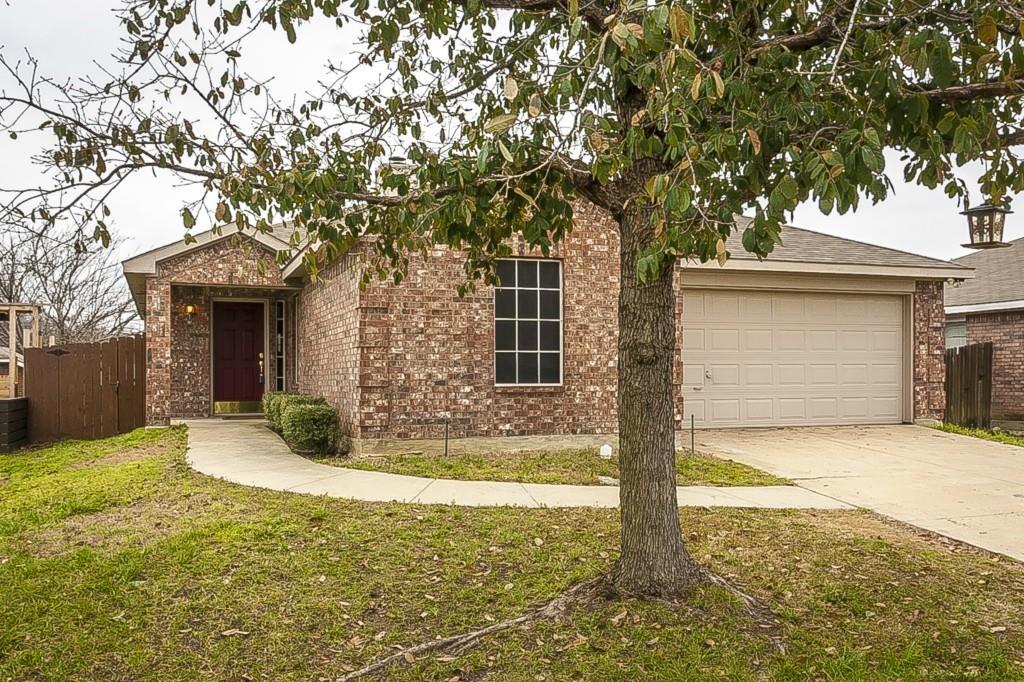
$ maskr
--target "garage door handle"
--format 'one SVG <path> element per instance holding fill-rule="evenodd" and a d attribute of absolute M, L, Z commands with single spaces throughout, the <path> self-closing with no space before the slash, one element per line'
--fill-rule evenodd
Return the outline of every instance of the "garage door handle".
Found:
<path fill-rule="evenodd" d="M 703 386 L 696 386 L 692 387 L 694 391 L 701 391 L 703 388 Z"/>

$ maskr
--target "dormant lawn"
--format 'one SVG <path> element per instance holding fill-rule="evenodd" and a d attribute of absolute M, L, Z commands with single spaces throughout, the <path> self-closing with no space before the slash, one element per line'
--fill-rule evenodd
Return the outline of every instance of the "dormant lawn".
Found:
<path fill-rule="evenodd" d="M 347 502 L 244 488 L 194 474 L 184 464 L 185 432 L 178 430 L 134 433 L 93 443 L 72 442 L 0 458 L 0 679 L 334 679 L 405 646 L 509 618 L 550 599 L 569 586 L 607 570 L 616 557 L 618 521 L 614 510 L 475 509 Z M 611 600 L 574 611 L 564 622 L 542 621 L 489 638 L 461 655 L 431 654 L 390 670 L 390 679 L 680 679 L 925 679 L 966 677 L 996 680 L 1024 677 L 1024 567 L 1017 563 L 927 536 L 862 512 L 781 512 L 687 509 L 680 512 L 692 549 L 702 562 L 762 600 L 780 619 L 773 633 L 752 621 L 730 592 L 708 586 L 682 605 Z M 771 643 L 780 638 L 784 654 Z"/>

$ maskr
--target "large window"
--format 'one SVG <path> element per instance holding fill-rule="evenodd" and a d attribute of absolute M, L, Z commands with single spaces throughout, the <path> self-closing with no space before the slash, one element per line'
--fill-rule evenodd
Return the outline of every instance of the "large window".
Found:
<path fill-rule="evenodd" d="M 961 347 L 967 345 L 967 332 L 965 319 L 957 321 L 951 321 L 947 322 L 945 330 L 945 345 L 947 349 Z"/>
<path fill-rule="evenodd" d="M 561 262 L 552 260 L 511 259 L 498 261 L 497 272 L 501 284 L 495 288 L 495 379 L 497 385 L 556 385 L 562 383 L 562 283 Z"/>

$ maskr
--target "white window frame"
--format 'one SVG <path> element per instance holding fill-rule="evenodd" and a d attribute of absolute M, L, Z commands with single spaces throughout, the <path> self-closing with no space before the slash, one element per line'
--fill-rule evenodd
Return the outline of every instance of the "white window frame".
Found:
<path fill-rule="evenodd" d="M 516 262 L 516 286 L 493 286 L 492 304 L 493 310 L 491 332 L 493 346 L 492 351 L 492 369 L 495 387 L 560 387 L 564 385 L 564 336 L 565 332 L 564 307 L 564 291 L 565 281 L 563 261 L 559 259 L 541 258 L 500 258 L 499 261 Z M 516 294 L 516 303 L 518 307 L 518 291 L 521 289 L 529 291 L 555 291 L 555 289 L 540 286 L 539 265 L 543 262 L 557 263 L 559 270 L 558 302 L 559 308 L 558 351 L 540 351 L 540 340 L 539 295 L 538 299 L 538 340 L 537 344 L 538 364 L 538 383 L 512 382 L 499 382 L 497 378 L 497 356 L 499 352 L 516 355 L 516 375 L 518 380 L 518 353 L 532 351 L 520 351 L 518 342 L 519 326 L 518 309 L 514 318 L 497 317 L 497 291 L 502 290 L 513 290 Z M 496 322 L 499 320 L 515 322 L 516 351 L 497 351 Z M 539 355 L 544 353 L 553 354 L 557 352 L 559 360 L 559 382 L 539 383 L 540 374 L 539 367 Z M 519 287 L 518 266 L 519 261 L 538 262 L 538 278 L 536 287 Z M 532 321 L 527 318 L 522 321 Z"/>
<path fill-rule="evenodd" d="M 948 319 L 944 327 L 944 343 L 945 349 L 959 348 L 968 345 L 967 340 L 967 325 L 966 318 L 957 319 Z M 952 345 L 950 343 L 950 329 L 955 326 L 963 329 L 962 339 L 963 343 Z"/>
<path fill-rule="evenodd" d="M 278 322 L 281 328 L 279 344 L 275 344 L 274 354 L 275 368 L 275 391 L 287 391 L 287 302 L 283 299 L 275 300 L 274 319 L 275 323 L 274 328 L 276 337 Z"/>

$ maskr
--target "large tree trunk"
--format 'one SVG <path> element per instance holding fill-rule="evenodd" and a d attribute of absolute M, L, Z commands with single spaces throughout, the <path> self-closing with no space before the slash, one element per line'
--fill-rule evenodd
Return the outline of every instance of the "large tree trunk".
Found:
<path fill-rule="evenodd" d="M 622 593 L 639 596 L 670 597 L 685 594 L 703 573 L 686 550 L 680 527 L 675 483 L 673 371 L 675 348 L 675 297 L 672 267 L 667 267 L 657 280 L 642 282 L 637 277 L 637 254 L 655 239 L 651 209 L 630 201 L 620 220 L 620 253 L 621 281 L 619 303 L 618 405 L 620 452 L 621 556 L 613 572 L 613 582 Z"/>

